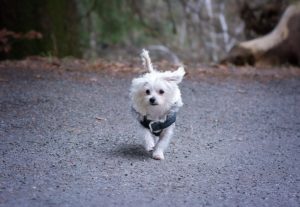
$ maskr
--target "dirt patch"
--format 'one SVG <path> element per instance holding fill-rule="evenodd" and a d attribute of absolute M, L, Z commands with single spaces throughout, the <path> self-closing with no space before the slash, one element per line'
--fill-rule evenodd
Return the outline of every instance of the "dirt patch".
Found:
<path fill-rule="evenodd" d="M 142 66 L 140 59 L 136 58 L 114 62 L 110 60 L 102 59 L 98 59 L 91 61 L 80 59 L 67 58 L 61 59 L 56 58 L 34 57 L 29 57 L 23 60 L 9 60 L 0 62 L 0 68 L 8 68 L 50 70 L 58 72 L 67 71 L 90 72 L 105 73 L 110 75 L 114 75 L 141 74 L 145 72 L 145 70 Z M 300 77 L 300 68 L 291 66 L 271 67 L 254 67 L 248 66 L 238 67 L 231 65 L 222 65 L 188 64 L 184 64 L 187 72 L 187 78 L 194 79 L 200 79 L 213 77 L 218 78 L 229 78 L 227 77 L 261 80 L 283 79 L 296 77 Z M 154 62 L 154 66 L 160 70 L 173 70 L 177 69 L 178 65 L 171 64 L 166 61 Z"/>

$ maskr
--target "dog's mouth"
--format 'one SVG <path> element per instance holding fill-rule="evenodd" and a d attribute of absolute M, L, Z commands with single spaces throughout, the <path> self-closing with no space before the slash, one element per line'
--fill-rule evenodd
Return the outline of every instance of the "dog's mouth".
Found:
<path fill-rule="evenodd" d="M 158 103 L 150 103 L 150 105 L 154 106 L 158 105 Z"/>

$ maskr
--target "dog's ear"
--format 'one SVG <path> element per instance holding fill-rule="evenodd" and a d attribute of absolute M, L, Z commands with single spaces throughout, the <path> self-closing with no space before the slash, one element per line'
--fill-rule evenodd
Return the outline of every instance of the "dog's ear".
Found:
<path fill-rule="evenodd" d="M 177 84 L 181 82 L 185 74 L 185 71 L 183 67 L 182 66 L 180 67 L 175 71 L 173 72 L 166 72 L 164 78 L 166 81 L 175 82 Z"/>

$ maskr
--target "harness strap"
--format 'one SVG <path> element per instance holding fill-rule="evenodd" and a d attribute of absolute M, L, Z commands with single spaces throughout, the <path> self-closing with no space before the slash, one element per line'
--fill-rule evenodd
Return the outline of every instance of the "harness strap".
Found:
<path fill-rule="evenodd" d="M 164 129 L 170 126 L 174 123 L 175 123 L 176 119 L 176 112 L 171 112 L 173 113 L 168 114 L 166 120 L 163 122 L 158 121 L 154 121 L 147 119 L 147 116 L 145 116 L 144 115 L 143 120 L 140 121 L 141 125 L 150 130 L 150 132 L 156 136 L 159 136 L 163 130 Z"/>

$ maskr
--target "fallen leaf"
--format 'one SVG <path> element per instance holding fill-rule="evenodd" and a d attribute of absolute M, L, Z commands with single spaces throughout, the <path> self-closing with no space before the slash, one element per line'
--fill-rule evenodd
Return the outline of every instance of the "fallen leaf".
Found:
<path fill-rule="evenodd" d="M 41 79 L 41 75 L 40 74 L 36 74 L 38 75 L 35 75 L 36 80 L 37 79 Z"/>
<path fill-rule="evenodd" d="M 106 121 L 108 119 L 101 117 L 96 117 L 94 118 L 98 121 Z"/>
<path fill-rule="evenodd" d="M 8 80 L 6 79 L 0 78 L 0 82 L 8 82 Z"/>

